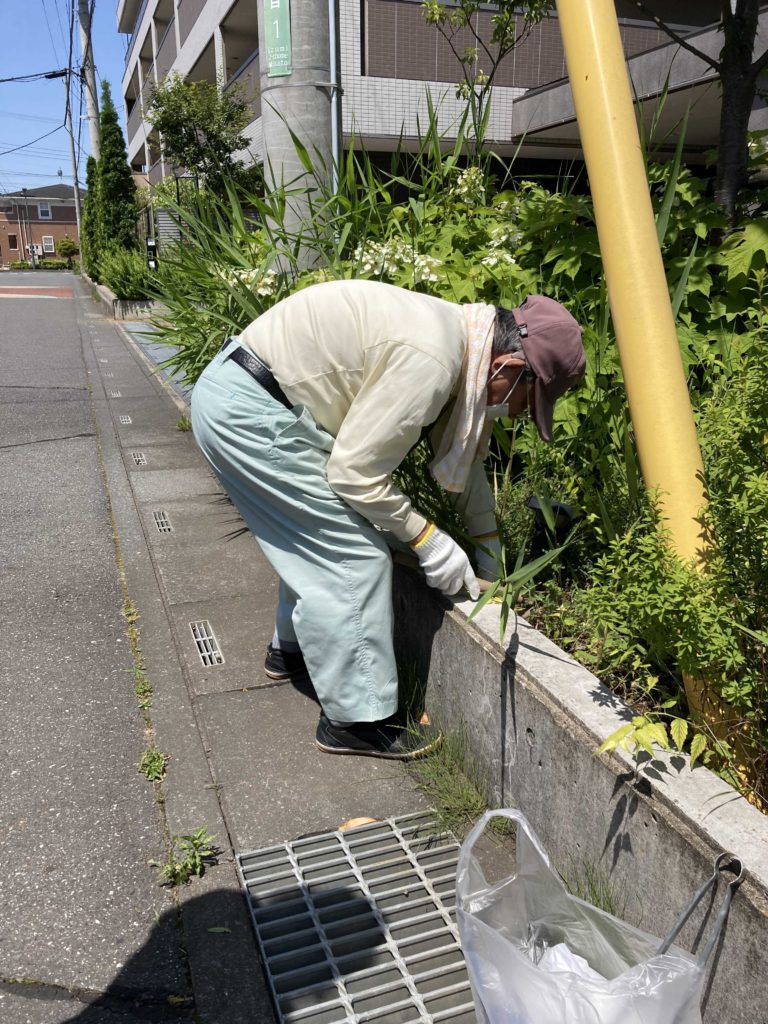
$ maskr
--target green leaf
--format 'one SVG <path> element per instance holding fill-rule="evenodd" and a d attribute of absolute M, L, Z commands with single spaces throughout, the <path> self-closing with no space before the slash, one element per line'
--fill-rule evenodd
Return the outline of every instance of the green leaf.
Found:
<path fill-rule="evenodd" d="M 496 581 L 483 593 L 473 608 L 468 617 L 470 619 L 474 618 L 484 606 L 492 600 L 496 595 L 501 585 L 501 581 Z"/>
<path fill-rule="evenodd" d="M 691 767 L 693 767 L 697 759 L 701 756 L 708 746 L 708 741 L 706 735 L 699 733 L 694 736 L 691 744 L 690 755 L 690 761 Z"/>
<path fill-rule="evenodd" d="M 682 750 L 689 731 L 689 726 L 686 720 L 680 718 L 676 718 L 671 721 L 670 729 L 673 740 L 678 750 Z"/>
<path fill-rule="evenodd" d="M 687 108 L 682 120 L 675 154 L 671 166 L 662 204 L 656 222 L 659 245 L 663 243 L 667 230 L 670 215 L 676 194 L 676 189 L 679 176 L 689 113 L 690 108 Z"/>
<path fill-rule="evenodd" d="M 626 723 L 607 737 L 605 741 L 598 747 L 596 754 L 613 751 L 629 734 L 633 732 L 635 727 L 632 723 Z"/>

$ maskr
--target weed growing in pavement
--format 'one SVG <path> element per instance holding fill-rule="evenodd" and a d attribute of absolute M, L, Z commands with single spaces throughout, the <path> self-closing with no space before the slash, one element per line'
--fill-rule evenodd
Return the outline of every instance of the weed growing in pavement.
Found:
<path fill-rule="evenodd" d="M 161 781 L 164 777 L 169 757 L 151 744 L 142 754 L 138 764 L 138 770 L 149 780 L 155 782 Z"/>
<path fill-rule="evenodd" d="M 154 860 L 149 861 L 150 865 L 158 868 L 164 883 L 172 887 L 187 883 L 192 876 L 202 877 L 207 867 L 218 863 L 219 851 L 215 844 L 215 836 L 211 835 L 206 825 L 189 834 L 172 837 L 167 860 L 164 864 Z"/>
<path fill-rule="evenodd" d="M 188 432 L 191 430 L 192 426 L 190 418 L 185 414 L 179 418 L 176 424 L 177 430 L 184 432 Z"/>

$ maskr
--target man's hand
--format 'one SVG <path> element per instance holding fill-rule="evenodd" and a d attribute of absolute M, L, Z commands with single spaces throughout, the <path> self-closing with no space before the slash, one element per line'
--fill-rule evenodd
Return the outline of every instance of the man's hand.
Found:
<path fill-rule="evenodd" d="M 473 538 L 476 548 L 477 575 L 480 579 L 495 582 L 499 579 L 502 570 L 501 561 L 501 545 L 498 533 L 493 533 Z"/>
<path fill-rule="evenodd" d="M 429 524 L 425 530 L 410 544 L 416 555 L 425 574 L 428 585 L 435 588 L 448 595 L 455 595 L 464 585 L 473 600 L 478 600 L 480 592 L 479 585 L 466 554 L 446 533 L 440 530 L 433 524 Z"/>

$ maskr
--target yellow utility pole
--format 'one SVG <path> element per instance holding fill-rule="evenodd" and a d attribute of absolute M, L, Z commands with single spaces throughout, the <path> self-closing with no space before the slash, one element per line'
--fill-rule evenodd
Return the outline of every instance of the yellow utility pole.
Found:
<path fill-rule="evenodd" d="M 646 486 L 659 492 L 661 509 L 677 553 L 684 561 L 701 560 L 704 552 L 699 515 L 706 502 L 701 458 L 655 225 L 626 64 L 613 0 L 557 0 L 558 14 L 583 151 L 590 184 L 607 287 L 640 461 Z"/>
<path fill-rule="evenodd" d="M 706 503 L 702 462 L 656 230 L 626 64 L 613 0 L 556 0 L 558 14 L 583 151 L 589 179 L 610 304 L 642 471 L 647 488 L 658 490 L 661 511 L 670 533 L 672 545 L 681 560 L 703 567 L 706 554 L 700 515 Z M 705 680 L 683 676 L 691 715 L 733 746 L 739 776 L 750 786 L 753 776 L 754 747 L 742 728 L 732 728 L 738 719 Z"/>

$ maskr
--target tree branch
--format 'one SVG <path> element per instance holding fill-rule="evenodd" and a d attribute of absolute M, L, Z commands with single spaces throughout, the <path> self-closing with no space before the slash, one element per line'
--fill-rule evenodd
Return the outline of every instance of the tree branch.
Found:
<path fill-rule="evenodd" d="M 768 65 L 768 49 L 763 54 L 752 63 L 750 70 L 753 78 L 756 79 L 759 75 Z"/>
<path fill-rule="evenodd" d="M 664 22 L 653 12 L 649 10 L 641 0 L 634 0 L 635 6 L 655 23 L 657 27 L 670 37 L 673 41 L 705 62 L 719 74 L 720 72 L 720 64 L 716 60 L 692 45 L 684 38 Z M 728 0 L 724 0 L 723 7 L 729 6 Z"/>

